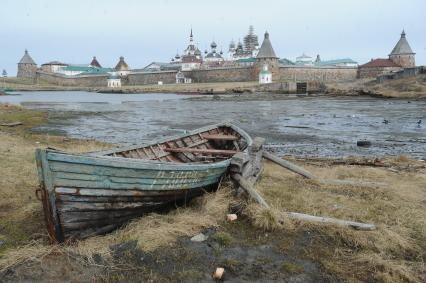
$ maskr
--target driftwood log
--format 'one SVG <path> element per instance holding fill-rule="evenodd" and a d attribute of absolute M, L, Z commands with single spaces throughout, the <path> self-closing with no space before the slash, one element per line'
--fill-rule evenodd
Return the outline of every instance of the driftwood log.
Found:
<path fill-rule="evenodd" d="M 262 170 L 262 156 L 286 168 L 307 178 L 322 181 L 314 175 L 302 168 L 296 165 L 279 158 L 269 153 L 263 151 L 263 147 L 264 139 L 260 138 L 255 138 L 253 145 L 249 150 L 249 154 L 242 153 L 238 153 L 231 159 L 231 177 L 239 184 L 239 188 L 243 190 L 254 200 L 263 207 L 269 209 L 269 205 L 256 190 L 254 186 Z M 360 230 L 373 230 L 377 228 L 374 224 L 370 224 L 344 220 L 327 217 L 322 217 L 305 214 L 294 212 L 284 212 L 291 219 L 306 221 L 311 222 L 332 224 L 347 227 L 351 227 Z M 326 182 L 341 181 L 339 180 L 321 180 Z"/>
<path fill-rule="evenodd" d="M 263 157 L 287 169 L 291 171 L 301 175 L 309 179 L 318 179 L 316 176 L 302 168 L 292 163 L 278 157 L 270 153 L 265 151 L 264 153 L 263 151 Z"/>
<path fill-rule="evenodd" d="M 319 223 L 332 224 L 340 226 L 349 227 L 359 230 L 363 230 L 368 231 L 377 229 L 374 224 L 363 223 L 333 218 L 327 217 L 316 216 L 294 212 L 284 212 L 290 219 L 294 219 L 299 220 Z M 239 174 L 233 174 L 233 179 L 238 182 L 241 187 L 247 192 L 250 197 L 263 207 L 269 209 L 270 207 L 268 203 L 264 200 L 251 183 L 247 181 Z"/>
<path fill-rule="evenodd" d="M 326 217 L 322 217 L 305 214 L 293 212 L 286 212 L 287 216 L 291 219 L 301 220 L 310 222 L 323 223 L 328 223 L 337 225 L 342 226 L 350 227 L 359 230 L 364 230 L 368 231 L 377 229 L 375 228 L 377 227 L 373 224 L 363 223 L 351 221 L 337 219 L 335 218 Z"/>
<path fill-rule="evenodd" d="M 24 124 L 21 122 L 12 122 L 10 123 L 4 123 L 0 124 L 0 126 L 11 127 L 13 127 Z"/>

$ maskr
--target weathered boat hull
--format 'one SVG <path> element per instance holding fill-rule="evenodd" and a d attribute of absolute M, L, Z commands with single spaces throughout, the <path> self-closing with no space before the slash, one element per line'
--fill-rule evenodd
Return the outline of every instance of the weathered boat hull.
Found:
<path fill-rule="evenodd" d="M 67 242 L 93 235 L 106 233 L 133 219 L 146 213 L 164 208 L 175 202 L 181 202 L 202 194 L 206 190 L 214 189 L 229 167 L 230 162 L 229 158 L 210 163 L 181 163 L 172 161 L 181 153 L 172 153 L 167 158 L 171 160 L 167 162 L 160 160 L 165 156 L 160 154 L 152 154 L 158 157 L 158 161 L 123 157 L 128 154 L 133 156 L 132 149 L 118 150 L 87 154 L 72 154 L 46 149 L 37 149 L 36 158 L 41 188 L 41 193 L 48 231 L 53 242 Z M 200 151 L 200 142 L 194 139 L 194 146 L 184 158 L 191 158 Z M 215 150 L 207 148 L 203 151 L 210 152 Z M 168 148 L 172 152 L 177 148 Z"/>

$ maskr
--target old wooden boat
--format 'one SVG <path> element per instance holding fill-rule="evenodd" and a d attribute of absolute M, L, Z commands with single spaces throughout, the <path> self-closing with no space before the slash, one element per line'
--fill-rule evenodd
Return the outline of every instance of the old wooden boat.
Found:
<path fill-rule="evenodd" d="M 231 123 L 221 123 L 189 132 L 185 134 L 156 141 L 150 144 L 119 148 L 106 151 L 81 154 L 68 153 L 50 149 L 36 149 L 36 158 L 40 184 L 38 194 L 43 204 L 48 233 L 53 242 L 67 242 L 109 232 L 134 218 L 179 201 L 181 202 L 215 188 L 228 169 L 231 157 L 238 152 L 245 151 L 252 143 L 250 136 L 241 129 Z"/>

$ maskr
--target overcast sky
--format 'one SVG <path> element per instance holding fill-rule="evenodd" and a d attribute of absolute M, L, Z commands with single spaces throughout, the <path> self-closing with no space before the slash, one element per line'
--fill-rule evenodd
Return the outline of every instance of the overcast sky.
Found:
<path fill-rule="evenodd" d="M 38 65 L 55 59 L 67 63 L 89 63 L 95 54 L 102 66 L 116 66 L 119 56 L 123 56 L 131 68 L 140 68 L 153 61 L 167 62 L 177 51 L 181 52 L 187 45 L 190 28 L 192 25 L 195 40 L 201 50 L 207 49 L 213 38 L 225 53 L 232 38 L 236 41 L 247 33 L 249 25 L 253 25 L 261 43 L 264 31 L 268 30 L 277 56 L 293 60 L 304 52 L 313 57 L 320 53 L 322 60 L 349 57 L 363 64 L 372 58 L 386 58 L 398 40 L 402 29 L 406 31 L 408 41 L 416 55 L 417 65 L 426 65 L 426 22 L 424 16 L 426 9 L 426 0 L 357 0 L 351 1 L 334 0 L 318 1 L 300 0 L 294 1 L 274 0 L 216 0 L 212 1 L 192 0 L 173 1 L 169 0 L 144 1 L 128 0 L 74 0 L 70 1 L 48 0 L 0 0 L 0 69 L 6 69 L 10 75 L 16 75 L 16 64 L 27 48 Z"/>

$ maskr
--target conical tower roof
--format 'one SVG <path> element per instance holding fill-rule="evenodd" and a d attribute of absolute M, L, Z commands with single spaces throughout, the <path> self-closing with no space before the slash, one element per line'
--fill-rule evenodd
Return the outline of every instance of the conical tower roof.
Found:
<path fill-rule="evenodd" d="M 96 58 L 96 56 L 94 56 L 90 64 L 90 66 L 96 67 L 98 68 L 102 68 L 100 64 Z"/>
<path fill-rule="evenodd" d="M 28 52 L 28 50 L 25 50 L 25 54 L 24 55 L 21 59 L 18 64 L 31 64 L 36 65 L 35 61 L 32 59 Z"/>
<path fill-rule="evenodd" d="M 119 61 L 115 68 L 116 71 L 127 71 L 129 68 L 127 64 L 124 60 L 124 58 L 125 57 L 121 56 Z"/>
<path fill-rule="evenodd" d="M 401 36 L 395 47 L 393 49 L 390 55 L 409 54 L 415 54 L 412 50 L 410 46 L 407 41 L 405 31 L 403 30 L 401 34 Z"/>
<path fill-rule="evenodd" d="M 276 56 L 269 38 L 269 33 L 267 32 L 265 32 L 264 39 L 257 56 L 257 58 L 279 58 Z"/>

